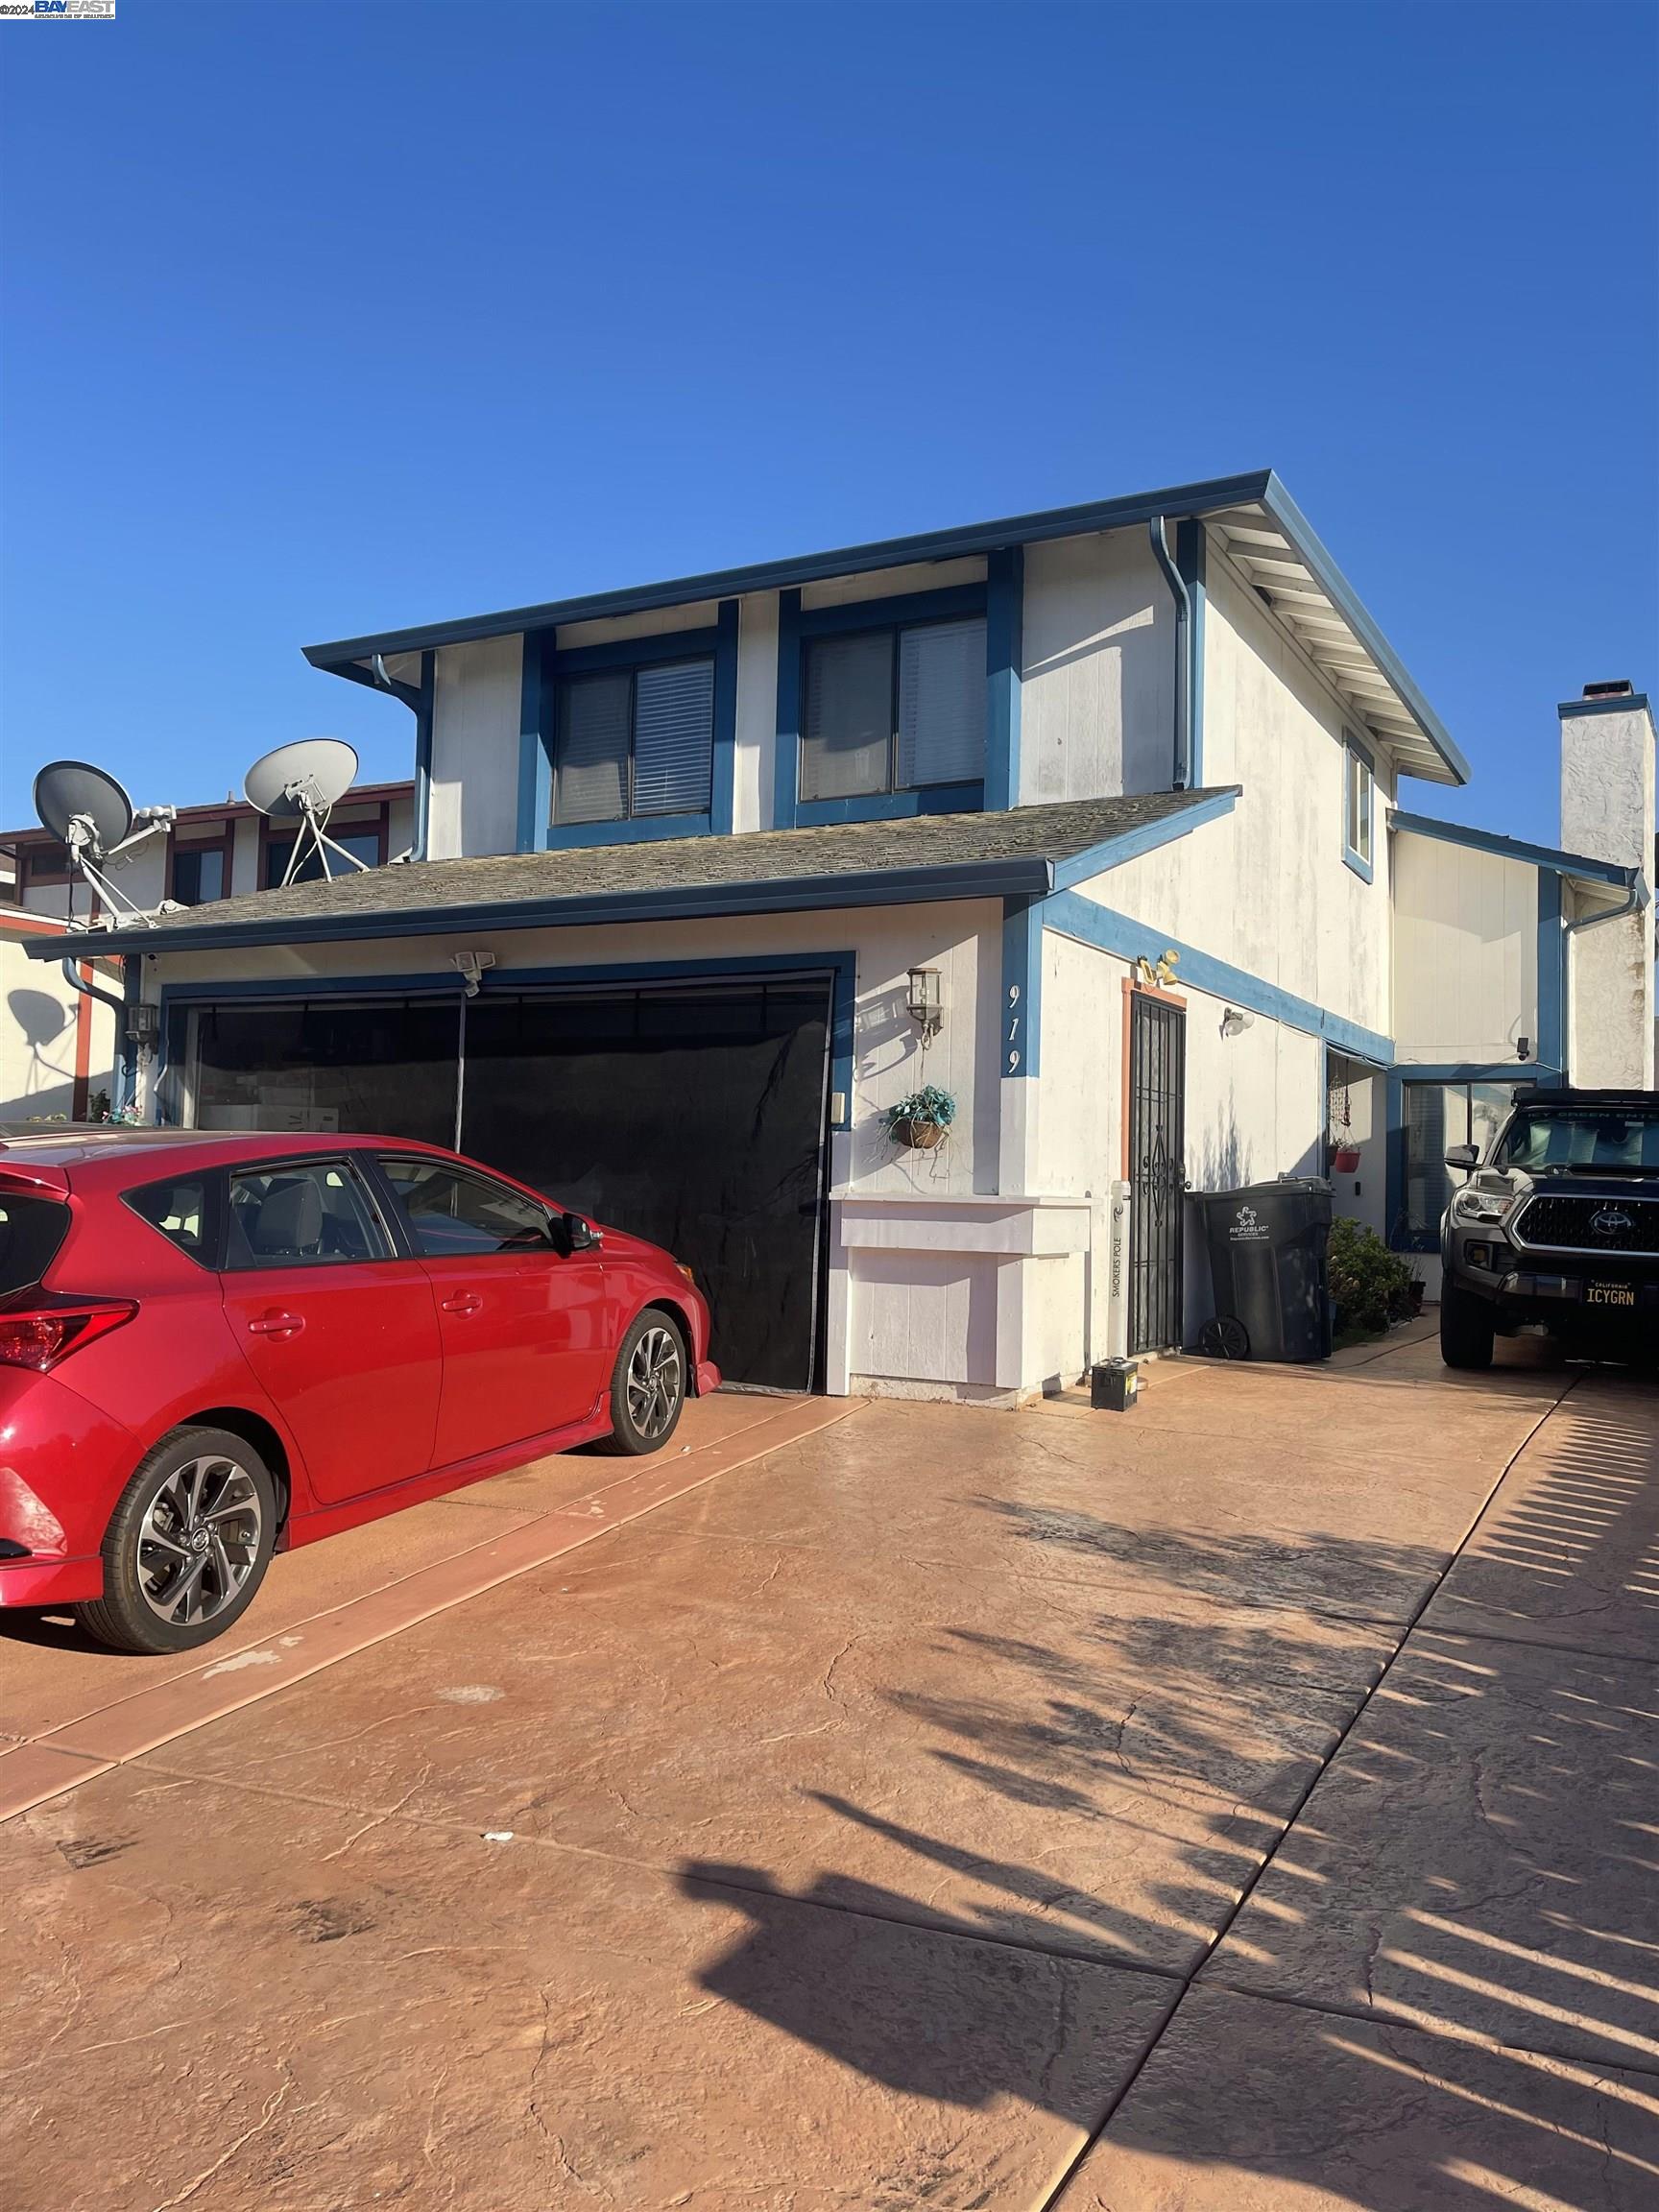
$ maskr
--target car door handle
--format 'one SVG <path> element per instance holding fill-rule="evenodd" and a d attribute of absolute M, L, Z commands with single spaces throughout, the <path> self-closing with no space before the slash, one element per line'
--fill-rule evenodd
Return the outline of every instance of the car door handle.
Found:
<path fill-rule="evenodd" d="M 305 1327 L 303 1316 L 280 1310 L 270 1312 L 251 1320 L 247 1324 L 248 1334 L 277 1337 L 296 1335 Z"/>
<path fill-rule="evenodd" d="M 482 1308 L 484 1301 L 480 1295 L 470 1292 L 458 1294 L 442 1302 L 442 1311 L 461 1315 L 472 1314 Z"/>

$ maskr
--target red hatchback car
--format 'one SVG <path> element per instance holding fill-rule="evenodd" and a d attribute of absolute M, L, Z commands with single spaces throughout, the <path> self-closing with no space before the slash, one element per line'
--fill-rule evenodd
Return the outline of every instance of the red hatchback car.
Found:
<path fill-rule="evenodd" d="M 0 1606 L 73 1606 L 92 1634 L 120 1649 L 169 1653 L 211 1641 L 246 1610 L 276 1548 L 291 1549 L 550 1453 L 590 1441 L 625 1455 L 657 1450 L 672 1435 L 685 1396 L 716 1389 L 708 1307 L 686 1271 L 660 1249 L 560 1209 L 533 1191 L 445 1150 L 381 1139 L 114 1129 L 23 1137 L 0 1143 Z"/>

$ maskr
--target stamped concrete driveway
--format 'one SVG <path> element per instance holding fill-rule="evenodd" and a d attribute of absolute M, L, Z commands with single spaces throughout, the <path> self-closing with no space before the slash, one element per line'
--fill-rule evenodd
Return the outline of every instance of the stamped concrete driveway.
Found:
<path fill-rule="evenodd" d="M 0 2194 L 14 2212 L 332 2212 L 371 2205 L 586 2212 L 1309 2212 L 1312 2206 L 1598 2211 L 1659 2203 L 1659 1391 L 1505 1347 L 1492 1377 L 1450 1378 L 1422 1340 L 1309 1372 L 1166 1365 L 1127 1418 L 1064 1400 L 1017 1415 L 936 1407 L 715 1399 L 656 1462 L 552 1461 L 284 1563 L 235 1646 L 185 1669 L 98 1658 L 48 1624 L 0 1642 L 0 1864 L 11 1903 L 8 2002 L 0 2013 Z"/>

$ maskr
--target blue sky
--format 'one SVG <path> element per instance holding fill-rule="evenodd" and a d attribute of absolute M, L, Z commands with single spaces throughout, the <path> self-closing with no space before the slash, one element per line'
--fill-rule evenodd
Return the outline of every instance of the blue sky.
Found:
<path fill-rule="evenodd" d="M 34 768 L 52 754 L 87 754 L 117 768 L 140 802 L 218 797 L 269 744 L 325 731 L 353 739 L 371 775 L 407 773 L 413 722 L 405 709 L 308 670 L 302 642 L 1267 466 L 1276 467 L 1475 765 L 1468 792 L 1406 784 L 1405 804 L 1543 839 L 1556 832 L 1555 702 L 1601 676 L 1659 688 L 1655 360 L 1659 355 L 1659 13 L 1647 6 L 613 6 L 121 0 L 114 25 L 3 26 L 4 629 L 0 679 L 0 821 L 27 822 Z"/>

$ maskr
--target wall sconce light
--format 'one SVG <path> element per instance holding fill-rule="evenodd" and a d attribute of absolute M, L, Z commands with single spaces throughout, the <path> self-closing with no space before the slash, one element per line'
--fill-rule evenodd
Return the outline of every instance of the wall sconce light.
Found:
<path fill-rule="evenodd" d="M 138 1000 L 128 1006 L 124 1027 L 127 1039 L 145 1052 L 154 1052 L 159 1042 L 159 1008 L 152 1002 Z"/>
<path fill-rule="evenodd" d="M 1236 1037 L 1253 1025 L 1255 1017 L 1250 1013 L 1227 1006 L 1224 1011 L 1221 1026 L 1221 1035 L 1225 1038 Z"/>
<path fill-rule="evenodd" d="M 937 968 L 918 967 L 908 971 L 906 1009 L 910 1017 L 922 1030 L 925 1041 L 930 1039 L 943 1025 L 942 974 Z"/>

